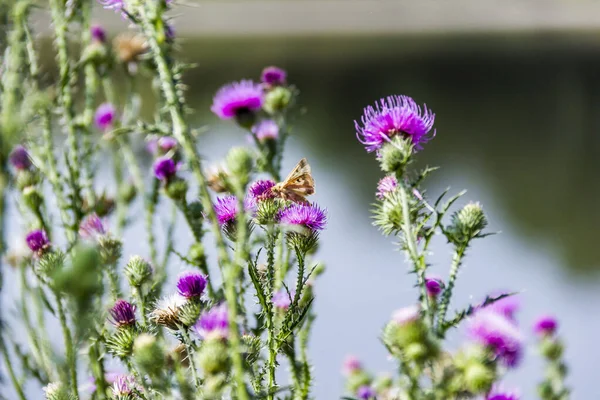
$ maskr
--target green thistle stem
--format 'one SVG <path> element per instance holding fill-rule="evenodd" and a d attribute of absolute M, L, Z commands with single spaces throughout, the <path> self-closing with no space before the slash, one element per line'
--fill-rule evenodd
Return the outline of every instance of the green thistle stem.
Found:
<path fill-rule="evenodd" d="M 77 383 L 77 363 L 76 354 L 73 342 L 70 328 L 68 326 L 67 319 L 61 297 L 57 290 L 53 290 L 56 302 L 60 325 L 62 330 L 66 356 L 66 360 L 69 371 L 69 376 L 71 391 L 76 400 L 79 398 Z"/>
<path fill-rule="evenodd" d="M 193 356 L 193 345 L 188 332 L 187 328 L 183 327 L 180 327 L 180 331 L 182 334 L 184 345 L 185 345 L 188 358 L 190 364 L 190 368 L 192 372 L 192 376 L 196 389 L 200 389 L 201 383 L 198 376 L 196 367 L 195 363 L 195 359 Z"/>
<path fill-rule="evenodd" d="M 461 263 L 467 246 L 460 246 L 455 249 L 449 274 L 448 282 L 442 294 L 442 297 L 439 306 L 439 310 L 437 324 L 438 333 L 442 332 L 444 321 L 445 323 L 445 318 L 451 299 L 453 290 Z"/>
<path fill-rule="evenodd" d="M 267 335 L 268 333 L 267 344 L 269 353 L 268 364 L 268 400 L 274 400 L 274 393 L 277 386 L 275 374 L 276 366 L 277 347 L 275 340 L 274 313 L 272 300 L 267 298 L 267 305 L 266 314 Z M 270 227 L 267 236 L 267 278 L 265 291 L 268 296 L 273 296 L 273 291 L 275 278 L 274 269 L 275 265 L 274 252 L 277 235 L 274 231 L 274 227 Z"/>
<path fill-rule="evenodd" d="M 18 379 L 16 375 L 13 367 L 13 363 L 10 359 L 9 354 L 4 341 L 0 334 L 0 351 L 2 355 L 5 365 L 11 380 L 13 386 L 20 400 L 27 400 L 25 395 L 21 384 Z"/>

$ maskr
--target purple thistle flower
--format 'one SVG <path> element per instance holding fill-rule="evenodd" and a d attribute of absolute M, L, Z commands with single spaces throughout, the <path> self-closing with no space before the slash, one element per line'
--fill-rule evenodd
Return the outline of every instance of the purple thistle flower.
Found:
<path fill-rule="evenodd" d="M 191 271 L 187 271 L 179 275 L 177 284 L 177 288 L 180 295 L 186 298 L 197 298 L 201 297 L 205 289 L 207 284 L 207 280 L 205 276 L 198 272 Z"/>
<path fill-rule="evenodd" d="M 103 222 L 101 218 L 97 214 L 93 213 L 85 217 L 82 221 L 79 228 L 79 233 L 83 238 L 88 239 L 93 239 L 99 236 L 105 235 L 107 232 Z"/>
<path fill-rule="evenodd" d="M 168 136 L 164 136 L 159 138 L 157 142 L 158 148 L 164 152 L 166 153 L 178 147 L 178 142 L 175 138 Z"/>
<path fill-rule="evenodd" d="M 264 98 L 264 94 L 260 85 L 256 84 L 250 80 L 241 80 L 243 81 L 230 83 L 220 88 L 213 99 L 213 103 L 210 110 L 223 120 L 231 119 L 235 117 L 260 110 L 263 104 Z"/>
<path fill-rule="evenodd" d="M 388 175 L 383 178 L 378 182 L 376 195 L 379 200 L 384 200 L 385 196 L 395 191 L 398 185 L 397 179 L 393 175 Z"/>
<path fill-rule="evenodd" d="M 223 339 L 228 337 L 229 326 L 228 311 L 227 305 L 223 303 L 214 307 L 209 310 L 204 312 L 194 326 L 195 331 L 197 332 L 199 336 L 205 339 L 212 338 L 216 338 Z"/>
<path fill-rule="evenodd" d="M 48 237 L 45 231 L 40 229 L 31 231 L 27 234 L 25 239 L 27 244 L 31 251 L 39 254 L 43 253 L 46 249 L 50 247 L 50 242 Z"/>
<path fill-rule="evenodd" d="M 426 277 L 425 282 L 427 293 L 430 297 L 437 297 L 443 290 L 445 285 L 442 279 L 438 277 L 430 276 L 431 277 Z"/>
<path fill-rule="evenodd" d="M 516 314 L 520 307 L 520 302 L 519 298 L 515 295 L 510 295 L 499 300 L 485 307 L 484 308 L 501 314 L 512 321 L 516 321 Z M 492 295 L 494 296 L 498 296 L 508 292 L 497 292 Z"/>
<path fill-rule="evenodd" d="M 359 359 L 355 356 L 351 355 L 348 355 L 345 359 L 343 363 L 342 369 L 342 373 L 347 376 L 351 375 L 356 372 L 360 371 L 362 368 L 362 364 Z"/>
<path fill-rule="evenodd" d="M 420 307 L 417 305 L 412 305 L 395 311 L 392 315 L 392 321 L 402 326 L 416 321 L 420 318 Z"/>
<path fill-rule="evenodd" d="M 119 299 L 115 303 L 113 307 L 109 309 L 109 313 L 111 317 L 109 321 L 118 328 L 125 326 L 130 326 L 135 324 L 136 320 L 135 313 L 136 307 L 130 303 L 124 300 Z"/>
<path fill-rule="evenodd" d="M 558 321 L 552 316 L 545 315 L 539 318 L 535 323 L 533 329 L 536 334 L 544 336 L 550 336 L 554 334 L 558 328 Z"/>
<path fill-rule="evenodd" d="M 485 400 L 519 400 L 520 398 L 517 392 L 513 391 L 507 391 L 498 386 L 494 386 L 490 392 L 485 398 Z"/>
<path fill-rule="evenodd" d="M 115 380 L 112 387 L 112 393 L 115 398 L 120 398 L 125 397 L 131 395 L 135 388 L 135 381 L 132 376 L 124 375 L 118 375 Z"/>
<path fill-rule="evenodd" d="M 281 289 L 275 293 L 272 297 L 272 302 L 274 306 L 278 309 L 283 310 L 288 310 L 292 302 L 293 297 L 295 296 L 295 292 L 288 293 L 286 289 Z"/>
<path fill-rule="evenodd" d="M 369 400 L 375 398 L 376 394 L 375 390 L 369 385 L 363 385 L 358 388 L 356 394 L 359 399 L 364 400 Z"/>
<path fill-rule="evenodd" d="M 178 167 L 174 160 L 169 157 L 161 157 L 156 159 L 153 165 L 154 174 L 156 178 L 160 180 L 167 180 L 175 175 L 177 171 Z"/>
<path fill-rule="evenodd" d="M 366 107 L 361 118 L 362 126 L 355 120 L 355 126 L 359 140 L 365 147 L 368 152 L 377 150 L 394 136 L 398 134 L 409 137 L 417 149 L 421 148 L 421 145 L 429 140 L 428 134 L 433 127 L 435 116 L 424 104 L 423 109 L 410 97 L 402 95 L 388 97 L 375 104 L 375 108 L 371 106 Z"/>
<path fill-rule="evenodd" d="M 105 43 L 106 41 L 106 32 L 102 26 L 97 24 L 95 24 L 90 27 L 90 31 L 92 39 L 93 40 L 100 43 Z"/>
<path fill-rule="evenodd" d="M 261 143 L 267 140 L 276 140 L 279 135 L 279 127 L 276 122 L 270 119 L 266 119 L 261 121 L 257 124 L 252 127 L 251 130 L 252 132 Z"/>
<path fill-rule="evenodd" d="M 110 103 L 102 103 L 97 109 L 95 115 L 95 124 L 98 129 L 105 131 L 111 128 L 116 118 L 116 110 L 114 106 Z"/>
<path fill-rule="evenodd" d="M 275 66 L 270 66 L 263 69 L 261 76 L 261 82 L 269 86 L 275 86 L 282 85 L 286 83 L 287 74 L 285 70 Z"/>
<path fill-rule="evenodd" d="M 16 145 L 12 151 L 9 156 L 9 162 L 15 169 L 20 170 L 26 170 L 30 168 L 32 164 L 29 154 L 25 147 L 21 145 Z"/>
<path fill-rule="evenodd" d="M 522 354 L 523 340 L 521 333 L 513 322 L 505 316 L 492 310 L 483 309 L 476 312 L 469 322 L 468 329 L 469 335 L 477 342 L 487 347 L 494 352 L 495 356 L 500 360 L 508 367 L 514 367 L 519 363 Z"/>
<path fill-rule="evenodd" d="M 303 203 L 295 203 L 280 211 L 277 219 L 280 224 L 292 226 L 298 226 L 307 228 L 313 231 L 322 230 L 324 229 L 327 221 L 326 211 L 320 208 L 316 205 Z"/>
<path fill-rule="evenodd" d="M 214 207 L 220 225 L 223 225 L 227 223 L 234 222 L 236 218 L 238 211 L 238 201 L 236 197 L 232 195 L 220 198 L 217 198 Z"/>
<path fill-rule="evenodd" d="M 254 204 L 267 199 L 271 199 L 275 197 L 271 190 L 275 186 L 275 182 L 271 180 L 258 180 L 252 184 L 249 188 L 248 192 L 249 196 L 249 200 Z"/>

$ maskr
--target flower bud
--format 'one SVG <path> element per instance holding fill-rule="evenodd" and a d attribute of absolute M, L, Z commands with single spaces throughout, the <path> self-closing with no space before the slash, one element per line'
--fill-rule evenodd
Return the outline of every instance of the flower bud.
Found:
<path fill-rule="evenodd" d="M 227 343 L 222 340 L 207 340 L 201 346 L 197 354 L 198 363 L 203 370 L 208 375 L 215 375 L 219 373 L 225 373 L 230 369 L 229 351 Z"/>
<path fill-rule="evenodd" d="M 176 178 L 175 179 L 168 181 L 166 188 L 166 192 L 169 198 L 175 201 L 184 201 L 188 190 L 188 184 L 184 179 Z"/>
<path fill-rule="evenodd" d="M 202 303 L 197 299 L 192 299 L 180 307 L 178 315 L 179 323 L 184 327 L 191 327 L 197 322 L 199 317 L 202 310 Z"/>
<path fill-rule="evenodd" d="M 133 287 L 138 287 L 150 281 L 152 274 L 152 268 L 150 264 L 140 256 L 132 256 L 126 266 L 124 270 L 125 275 L 128 279 L 129 284 Z"/>
<path fill-rule="evenodd" d="M 263 108 L 267 113 L 272 114 L 285 110 L 290 104 L 293 97 L 292 91 L 288 88 L 279 86 L 274 88 L 266 94 L 264 103 Z"/>
<path fill-rule="evenodd" d="M 117 263 L 120 258 L 122 254 L 122 244 L 121 240 L 107 235 L 98 237 L 98 242 L 100 249 L 100 254 L 104 265 L 113 265 Z"/>
<path fill-rule="evenodd" d="M 190 248 L 188 252 L 188 256 L 189 260 L 197 266 L 203 271 L 207 267 L 207 263 L 205 251 L 204 247 L 202 243 L 195 243 L 190 246 Z"/>
<path fill-rule="evenodd" d="M 252 155 L 248 149 L 243 147 L 233 147 L 226 156 L 227 169 L 231 172 L 230 178 L 237 190 L 243 191 L 248 183 L 252 169 L 254 164 L 254 160 Z"/>
<path fill-rule="evenodd" d="M 136 338 L 137 334 L 136 330 L 134 326 L 127 326 L 116 330 L 111 336 L 107 338 L 106 343 L 108 351 L 113 355 L 120 358 L 124 358 L 128 357 L 132 354 L 134 342 Z"/>
<path fill-rule="evenodd" d="M 487 393 L 491 388 L 496 378 L 495 371 L 489 366 L 477 363 L 473 363 L 468 365 L 464 372 L 464 376 L 466 388 L 473 393 L 480 394 Z"/>
<path fill-rule="evenodd" d="M 346 382 L 347 391 L 351 393 L 356 393 L 360 387 L 371 384 L 372 379 L 365 371 L 361 369 L 349 375 Z"/>
<path fill-rule="evenodd" d="M 16 177 L 16 185 L 19 190 L 24 191 L 28 187 L 34 186 L 41 181 L 41 177 L 37 170 L 24 169 L 26 170 L 20 170 Z"/>
<path fill-rule="evenodd" d="M 60 382 L 52 382 L 47 385 L 43 390 L 45 394 L 45 400 L 69 400 L 71 399 L 68 388 Z"/>
<path fill-rule="evenodd" d="M 553 361 L 557 361 L 562 357 L 564 350 L 562 343 L 558 339 L 550 337 L 544 337 L 540 343 L 540 351 L 543 356 L 549 360 Z"/>
<path fill-rule="evenodd" d="M 84 64 L 90 63 L 96 66 L 101 66 L 107 63 L 109 54 L 106 47 L 102 42 L 94 41 L 87 46 L 83 51 L 81 59 L 81 63 Z"/>
<path fill-rule="evenodd" d="M 393 380 L 391 376 L 389 375 L 383 375 L 378 377 L 377 377 L 373 383 L 373 387 L 377 393 L 379 393 L 383 392 L 388 389 L 390 389 L 393 385 Z"/>
<path fill-rule="evenodd" d="M 119 188 L 119 197 L 124 200 L 125 203 L 129 204 L 136 198 L 137 194 L 137 190 L 135 186 L 136 185 L 130 184 L 132 183 L 128 183 L 123 185 Z"/>
<path fill-rule="evenodd" d="M 256 362 L 259 359 L 262 347 L 262 343 L 261 338 L 250 334 L 246 334 L 241 337 L 241 339 L 245 349 L 245 358 L 247 363 L 252 364 Z"/>
<path fill-rule="evenodd" d="M 481 234 L 481 232 L 487 225 L 487 219 L 479 203 L 469 203 L 460 210 L 454 213 L 452 217 L 452 223 L 448 229 L 449 235 L 449 240 L 453 242 L 456 245 L 465 246 L 474 238 Z"/>
<path fill-rule="evenodd" d="M 143 372 L 147 374 L 151 377 L 160 375 L 165 363 L 165 354 L 156 337 L 146 333 L 140 335 L 135 339 L 133 347 L 133 354 L 135 363 L 141 370 Z"/>
<path fill-rule="evenodd" d="M 39 211 L 41 206 L 43 203 L 43 198 L 41 194 L 38 189 L 34 186 L 29 186 L 24 188 L 22 193 L 23 195 L 23 199 L 26 205 L 35 213 Z"/>
<path fill-rule="evenodd" d="M 390 174 L 394 174 L 398 177 L 403 175 L 406 167 L 409 164 L 413 150 L 413 146 L 410 139 L 404 138 L 400 136 L 394 136 L 391 141 L 384 144 L 379 151 L 378 158 L 380 162 L 380 166 L 383 171 Z"/>
<path fill-rule="evenodd" d="M 203 393 L 207 399 L 217 399 L 222 397 L 221 395 L 223 391 L 227 386 L 227 375 L 223 373 L 207 376 L 202 385 Z"/>

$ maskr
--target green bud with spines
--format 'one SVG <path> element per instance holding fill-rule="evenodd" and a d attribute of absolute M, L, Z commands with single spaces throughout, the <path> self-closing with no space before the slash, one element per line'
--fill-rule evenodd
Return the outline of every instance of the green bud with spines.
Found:
<path fill-rule="evenodd" d="M 41 193 L 39 191 L 35 186 L 29 186 L 24 188 L 22 193 L 24 202 L 34 213 L 38 213 L 42 205 L 44 200 Z"/>
<path fill-rule="evenodd" d="M 123 244 L 121 240 L 108 235 L 104 235 L 99 237 L 98 242 L 100 250 L 100 254 L 104 265 L 113 265 L 117 263 L 120 258 L 122 254 L 122 248 Z"/>
<path fill-rule="evenodd" d="M 407 166 L 410 162 L 414 147 L 410 139 L 397 135 L 392 138 L 390 142 L 385 143 L 380 149 L 379 154 L 380 167 L 384 172 L 395 175 L 399 179 L 403 176 Z"/>
<path fill-rule="evenodd" d="M 370 385 L 372 381 L 372 377 L 367 373 L 363 370 L 358 370 L 347 376 L 346 387 L 349 393 L 356 393 L 361 386 Z"/>
<path fill-rule="evenodd" d="M 260 225 L 269 225 L 274 223 L 277 215 L 284 205 L 277 199 L 266 199 L 258 202 L 255 216 L 256 222 Z"/>
<path fill-rule="evenodd" d="M 165 353 L 163 349 L 155 336 L 146 333 L 142 333 L 136 338 L 133 345 L 133 353 L 134 361 L 141 371 L 147 374 L 151 377 L 159 376 L 162 372 L 165 366 Z"/>
<path fill-rule="evenodd" d="M 491 365 L 487 365 L 476 363 L 470 363 L 464 371 L 464 380 L 466 388 L 471 392 L 478 394 L 488 393 L 497 377 L 494 369 Z"/>
<path fill-rule="evenodd" d="M 138 287 L 142 285 L 151 281 L 152 273 L 153 273 L 151 265 L 145 260 L 141 257 L 136 255 L 131 257 L 124 270 L 124 272 L 128 280 L 129 284 L 133 287 Z"/>
<path fill-rule="evenodd" d="M 290 104 L 293 98 L 293 92 L 288 88 L 279 86 L 274 88 L 266 94 L 264 103 L 263 108 L 267 113 L 272 114 L 285 110 Z"/>
<path fill-rule="evenodd" d="M 203 271 L 207 270 L 207 262 L 206 255 L 204 247 L 202 243 L 195 243 L 190 246 L 187 257 L 192 263 Z"/>
<path fill-rule="evenodd" d="M 245 361 L 250 365 L 254 364 L 258 360 L 260 356 L 261 350 L 263 345 L 260 337 L 255 336 L 250 334 L 246 334 L 241 337 L 241 339 L 245 349 Z"/>
<path fill-rule="evenodd" d="M 196 356 L 199 366 L 202 368 L 206 375 L 215 375 L 221 373 L 225 373 L 229 371 L 230 367 L 229 351 L 227 343 L 225 341 L 218 339 L 211 339 L 213 340 L 204 341 L 198 351 Z"/>
<path fill-rule="evenodd" d="M 23 191 L 29 187 L 33 187 L 38 184 L 41 180 L 40 175 L 37 170 L 28 169 L 26 170 L 18 170 L 16 178 L 16 185 L 19 190 Z"/>
<path fill-rule="evenodd" d="M 452 221 L 450 225 L 447 229 L 448 235 L 448 239 L 457 246 L 465 246 L 474 238 L 478 237 L 488 224 L 487 219 L 480 204 L 478 203 L 469 203 L 460 210 L 456 212 L 452 215 Z"/>
<path fill-rule="evenodd" d="M 218 373 L 220 374 L 211 375 L 206 378 L 202 386 L 204 398 L 210 400 L 214 400 L 222 398 L 222 394 L 223 390 L 227 387 L 228 376 L 224 373 Z"/>
<path fill-rule="evenodd" d="M 181 178 L 174 177 L 167 182 L 166 188 L 166 192 L 168 197 L 175 201 L 185 201 L 188 189 L 188 185 L 187 181 Z"/>
<path fill-rule="evenodd" d="M 64 253 L 60 251 L 48 251 L 50 252 L 45 252 L 38 262 L 35 267 L 36 273 L 44 279 L 50 279 L 59 271 L 63 268 L 65 263 L 66 257 Z"/>
<path fill-rule="evenodd" d="M 136 186 L 130 183 L 126 183 L 128 184 L 121 185 L 119 189 L 119 196 L 126 204 L 130 204 L 136 197 L 137 195 L 137 191 Z"/>
<path fill-rule="evenodd" d="M 549 360 L 554 361 L 558 361 L 562 357 L 564 350 L 562 343 L 557 339 L 553 337 L 547 336 L 541 340 L 540 345 L 540 351 L 543 356 Z"/>
<path fill-rule="evenodd" d="M 193 326 L 196 322 L 203 308 L 203 303 L 198 300 L 189 299 L 184 305 L 179 308 L 179 320 L 182 325 L 187 328 Z"/>
<path fill-rule="evenodd" d="M 243 192 L 248 184 L 254 164 L 254 158 L 250 150 L 244 147 L 234 147 L 227 153 L 226 160 L 227 169 L 230 173 L 230 180 L 238 192 Z"/>
<path fill-rule="evenodd" d="M 124 326 L 117 330 L 110 336 L 106 339 L 107 350 L 113 355 L 120 358 L 126 358 L 132 355 L 134 343 L 137 336 L 137 329 L 133 326 Z"/>
<path fill-rule="evenodd" d="M 52 382 L 47 385 L 43 390 L 45 394 L 45 400 L 73 400 L 73 397 L 70 392 L 67 386 L 60 382 Z"/>

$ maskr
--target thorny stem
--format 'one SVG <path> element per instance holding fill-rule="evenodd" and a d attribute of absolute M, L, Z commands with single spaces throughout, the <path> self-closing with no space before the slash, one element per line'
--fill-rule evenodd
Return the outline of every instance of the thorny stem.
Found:
<path fill-rule="evenodd" d="M 67 44 L 67 39 L 68 23 L 66 19 L 64 5 L 60 0 L 50 0 L 50 6 L 55 35 L 55 44 L 59 66 L 60 84 L 60 91 L 59 100 L 67 136 L 66 142 L 68 150 L 65 156 L 68 174 L 68 182 L 72 191 L 71 196 L 71 205 L 74 215 L 74 220 L 71 228 L 75 234 L 81 218 L 81 197 L 79 183 L 79 171 L 80 163 L 74 114 L 73 108 L 71 63 L 69 59 Z"/>
<path fill-rule="evenodd" d="M 195 363 L 195 359 L 193 355 L 193 346 L 187 328 L 183 327 L 180 327 L 180 331 L 182 335 L 188 358 L 193 379 L 196 389 L 200 389 L 201 384 L 199 380 Z"/>
<path fill-rule="evenodd" d="M 270 400 L 274 399 L 274 393 L 277 386 L 275 376 L 277 349 L 276 349 L 273 304 L 268 298 L 267 303 L 266 315 L 267 331 L 268 335 L 267 342 L 269 352 L 268 365 L 268 399 Z M 275 244 L 277 237 L 273 227 L 269 227 L 267 235 L 267 269 L 266 292 L 268 296 L 273 296 L 273 291 L 275 278 L 274 273 L 275 262 L 274 253 Z"/>
<path fill-rule="evenodd" d="M 164 48 L 158 44 L 156 27 L 149 15 L 146 4 L 138 5 L 137 9 L 139 12 L 142 26 L 158 71 L 162 90 L 173 126 L 173 135 L 181 144 L 185 155 L 189 162 L 194 176 L 198 182 L 203 208 L 208 215 L 215 238 L 218 254 L 219 265 L 222 270 L 227 266 L 227 273 L 224 280 L 226 297 L 229 309 L 229 321 L 231 350 L 234 367 L 234 380 L 237 384 L 236 389 L 238 400 L 249 400 L 249 395 L 245 387 L 243 363 L 240 347 L 240 340 L 237 321 L 237 299 L 235 287 L 235 280 L 238 271 L 244 261 L 242 246 L 238 246 L 237 252 L 241 253 L 232 264 L 230 260 L 225 243 L 208 190 L 207 182 L 201 168 L 201 163 L 192 138 L 183 116 L 183 107 L 178 98 L 175 86 L 175 81 L 172 71 L 167 62 Z M 245 236 L 246 227 L 244 226 L 237 234 Z M 245 219 L 244 213 L 240 212 L 239 219 Z M 242 204 L 240 210 L 244 209 Z"/>
<path fill-rule="evenodd" d="M 409 256 L 414 265 L 417 276 L 417 283 L 420 290 L 420 296 L 421 306 L 425 314 L 428 315 L 431 311 L 429 307 L 429 302 L 426 289 L 425 278 L 426 265 L 423 258 L 419 256 L 416 241 L 416 235 L 413 229 L 412 222 L 410 216 L 410 209 L 408 195 L 408 190 L 400 178 L 399 181 L 399 190 L 402 209 L 402 215 L 403 219 L 402 228 L 404 234 L 404 238 Z"/>
<path fill-rule="evenodd" d="M 441 299 L 439 309 L 437 324 L 438 333 L 442 332 L 444 321 L 445 323 L 445 318 L 451 299 L 453 290 L 458 273 L 466 248 L 467 247 L 463 245 L 461 245 L 455 249 L 449 274 L 448 282 Z"/>
<path fill-rule="evenodd" d="M 108 266 L 107 271 L 108 276 L 110 285 L 112 299 L 115 301 L 121 297 L 121 292 L 119 282 L 119 277 L 117 271 L 117 264 L 112 264 Z"/>
<path fill-rule="evenodd" d="M 22 386 L 17 377 L 14 370 L 12 361 L 10 359 L 9 355 L 8 350 L 2 336 L 0 336 L 0 352 L 2 352 L 2 356 L 7 370 L 14 388 L 20 400 L 27 400 L 23 390 Z"/>
<path fill-rule="evenodd" d="M 79 399 L 77 384 L 77 361 L 70 328 L 68 326 L 67 320 L 61 296 L 56 290 L 53 290 L 56 302 L 59 319 L 62 331 L 66 355 L 66 359 L 69 371 L 69 377 L 71 390 L 76 399 Z"/>
<path fill-rule="evenodd" d="M 147 313 L 146 300 L 141 286 L 136 286 L 132 288 L 133 296 L 137 299 L 140 310 L 140 313 L 142 317 L 142 322 L 144 326 L 148 326 L 147 317 Z"/>

